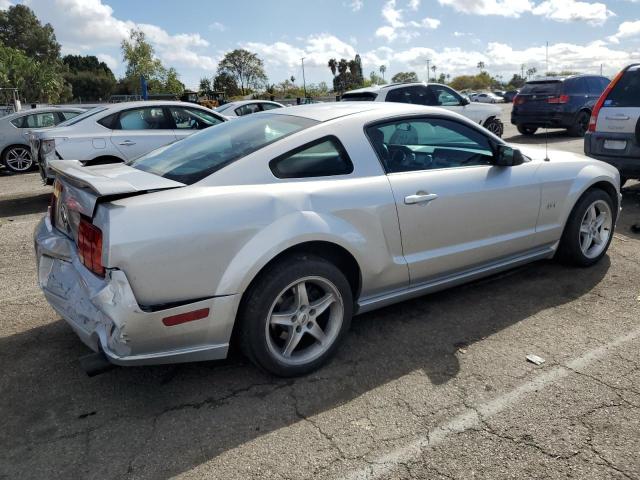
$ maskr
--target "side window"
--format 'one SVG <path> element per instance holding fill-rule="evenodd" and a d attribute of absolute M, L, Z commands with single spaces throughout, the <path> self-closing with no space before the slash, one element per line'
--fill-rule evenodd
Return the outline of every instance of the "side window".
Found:
<path fill-rule="evenodd" d="M 279 105 L 268 103 L 262 103 L 261 106 L 264 111 L 274 109 L 281 108 Z"/>
<path fill-rule="evenodd" d="M 488 138 L 478 131 L 463 124 L 451 120 L 435 119 L 413 119 L 388 123 L 369 127 L 366 132 L 387 173 L 472 166 L 490 165 L 493 157 L 493 151 Z"/>
<path fill-rule="evenodd" d="M 98 123 L 106 128 L 111 129 L 115 129 L 118 122 L 117 123 L 118 117 L 118 113 L 114 113 L 114 114 L 109 115 L 97 121 L 97 123 Z"/>
<path fill-rule="evenodd" d="M 460 97 L 452 90 L 446 87 L 438 85 L 430 85 L 428 88 L 432 94 L 434 101 L 431 105 L 440 106 L 459 106 L 461 102 L 460 101 Z"/>
<path fill-rule="evenodd" d="M 147 130 L 168 129 L 172 128 L 166 118 L 162 107 L 145 107 L 121 112 L 119 116 L 119 122 L 114 127 L 114 129 L 125 130 Z"/>
<path fill-rule="evenodd" d="M 327 137 L 294 150 L 271 161 L 269 165 L 272 172 L 276 177 L 284 179 L 289 178 L 304 178 L 343 175 L 352 173 L 353 165 L 346 151 L 335 137 Z"/>
<path fill-rule="evenodd" d="M 602 83 L 601 78 L 595 77 L 589 77 L 585 80 L 587 80 L 588 88 L 590 94 L 595 96 L 599 96 L 603 91 L 605 87 L 602 86 Z"/>
<path fill-rule="evenodd" d="M 588 85 L 586 79 L 582 77 L 578 78 L 572 79 L 565 81 L 565 90 L 568 94 L 577 95 L 586 95 L 588 92 Z"/>
<path fill-rule="evenodd" d="M 16 118 L 10 121 L 16 128 L 26 128 L 26 116 L 23 116 L 21 117 Z"/>
<path fill-rule="evenodd" d="M 51 127 L 56 124 L 56 118 L 54 112 L 49 112 L 45 113 L 33 114 L 22 117 L 22 124 L 20 128 L 42 128 Z"/>
<path fill-rule="evenodd" d="M 413 103 L 411 100 L 411 92 L 409 88 L 398 88 L 388 92 L 385 99 L 386 102 L 405 103 Z"/>
<path fill-rule="evenodd" d="M 78 113 L 80 112 L 68 111 L 64 111 L 60 113 L 62 113 L 63 119 L 62 121 L 65 121 L 75 117 L 80 114 Z"/>
<path fill-rule="evenodd" d="M 196 109 L 170 106 L 169 110 L 174 121 L 177 129 L 190 129 L 199 130 L 204 129 L 222 122 L 222 121 L 213 115 L 208 114 L 207 112 Z"/>
<path fill-rule="evenodd" d="M 239 116 L 241 116 L 256 113 L 260 111 L 260 106 L 256 103 L 250 103 L 252 104 L 247 104 L 240 107 L 235 110 L 235 113 Z"/>

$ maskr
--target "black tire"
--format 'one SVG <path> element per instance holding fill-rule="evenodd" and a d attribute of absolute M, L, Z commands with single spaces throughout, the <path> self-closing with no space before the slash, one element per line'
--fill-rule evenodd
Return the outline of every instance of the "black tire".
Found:
<path fill-rule="evenodd" d="M 490 118 L 484 125 L 484 127 L 492 133 L 499 137 L 502 137 L 504 131 L 504 127 L 502 122 L 499 120 L 495 118 Z"/>
<path fill-rule="evenodd" d="M 530 136 L 535 134 L 538 129 L 536 128 L 538 127 L 531 127 L 523 125 L 518 125 L 517 128 L 519 132 L 523 135 L 525 135 Z"/>
<path fill-rule="evenodd" d="M 260 274 L 246 293 L 237 319 L 239 323 L 238 338 L 241 350 L 256 366 L 274 375 L 285 377 L 302 375 L 312 372 L 327 362 L 335 353 L 349 330 L 353 309 L 353 297 L 350 285 L 345 276 L 335 265 L 319 257 L 308 255 L 298 254 L 284 259 Z M 281 297 L 281 293 L 294 283 L 307 277 L 320 278 L 334 286 L 342 303 L 342 319 L 330 344 L 318 348 L 325 349 L 319 356 L 304 363 L 288 364 L 272 351 L 272 341 L 267 336 L 272 334 L 274 328 L 279 328 L 280 335 L 271 336 L 277 339 L 282 337 L 285 327 L 272 326 L 268 318 L 276 301 Z M 313 304 L 310 295 L 309 304 Z M 317 324 L 321 322 L 319 314 Z M 331 314 L 325 310 L 327 317 Z"/>
<path fill-rule="evenodd" d="M 29 147 L 22 145 L 11 145 L 5 149 L 2 155 L 2 162 L 7 170 L 13 173 L 25 173 L 32 169 L 34 165 Z"/>
<path fill-rule="evenodd" d="M 606 192 L 598 188 L 594 188 L 584 193 L 572 210 L 566 223 L 556 255 L 556 258 L 563 263 L 570 265 L 582 267 L 587 267 L 593 265 L 599 261 L 606 253 L 613 237 L 613 227 L 615 224 L 617 213 L 614 202 Z M 611 221 L 612 225 L 610 230 L 608 239 L 601 253 L 594 257 L 589 257 L 584 254 L 580 246 L 580 230 L 582 221 L 585 216 L 587 209 L 597 201 L 604 201 L 609 207 L 612 217 Z"/>
<path fill-rule="evenodd" d="M 568 133 L 572 136 L 579 137 L 584 137 L 587 131 L 589 123 L 590 115 L 589 111 L 580 111 L 576 117 L 574 125 L 568 129 Z"/>

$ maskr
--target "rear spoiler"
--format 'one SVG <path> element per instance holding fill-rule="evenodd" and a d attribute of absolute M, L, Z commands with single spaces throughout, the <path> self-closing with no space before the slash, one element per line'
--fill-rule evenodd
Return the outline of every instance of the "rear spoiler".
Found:
<path fill-rule="evenodd" d="M 77 160 L 53 160 L 48 162 L 48 166 L 67 182 L 75 186 L 92 192 L 99 197 L 140 193 L 182 187 L 186 185 L 151 173 L 136 169 L 125 164 L 111 164 L 91 166 L 84 166 L 82 162 Z"/>

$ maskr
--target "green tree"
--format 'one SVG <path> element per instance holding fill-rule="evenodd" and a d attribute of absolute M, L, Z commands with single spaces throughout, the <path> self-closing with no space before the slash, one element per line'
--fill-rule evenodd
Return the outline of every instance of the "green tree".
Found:
<path fill-rule="evenodd" d="M 67 66 L 68 71 L 64 73 L 64 79 L 71 86 L 73 98 L 84 100 L 103 100 L 108 98 L 112 93 L 116 86 L 116 80 L 114 75 L 110 68 L 103 62 L 101 62 L 94 56 L 67 55 L 62 60 L 63 64 Z"/>
<path fill-rule="evenodd" d="M 29 57 L 38 61 L 57 62 L 60 52 L 60 45 L 57 41 L 53 28 L 49 23 L 43 26 L 32 10 L 24 5 L 19 4 L 10 7 L 5 11 L 0 11 L 0 43 L 7 47 L 23 51 Z"/>
<path fill-rule="evenodd" d="M 199 93 L 203 95 L 208 95 L 211 93 L 212 89 L 212 84 L 210 79 L 205 77 L 204 77 L 200 79 L 199 88 Z"/>
<path fill-rule="evenodd" d="M 256 54 L 243 49 L 237 49 L 228 52 L 220 62 L 218 66 L 218 75 L 222 74 L 226 74 L 232 77 L 240 88 L 242 95 L 245 95 L 247 89 L 257 89 L 264 85 L 267 81 L 267 77 L 264 68 L 263 62 Z"/>
<path fill-rule="evenodd" d="M 337 66 L 337 62 L 335 58 L 331 58 L 328 62 L 328 66 L 334 77 L 336 76 Z"/>
<path fill-rule="evenodd" d="M 412 71 L 410 72 L 399 72 L 394 75 L 391 80 L 393 83 L 412 82 L 419 82 L 418 77 L 416 73 Z"/>
<path fill-rule="evenodd" d="M 175 68 L 171 67 L 166 72 L 166 74 L 163 79 L 162 93 L 170 93 L 175 95 L 179 97 L 184 93 L 185 87 L 183 83 L 179 79 L 179 74 Z"/>
<path fill-rule="evenodd" d="M 518 74 L 514 74 L 508 84 L 507 88 L 512 89 L 516 89 L 521 87 L 525 84 L 526 80 L 525 78 Z"/>
<path fill-rule="evenodd" d="M 140 76 L 144 77 L 147 81 L 150 89 L 155 88 L 162 84 L 162 80 L 166 75 L 166 71 L 159 59 L 155 57 L 155 53 L 153 47 L 146 39 L 144 32 L 140 30 L 132 29 L 129 34 L 129 38 L 122 41 L 121 46 L 123 58 L 127 65 L 125 76 L 126 82 L 131 92 L 137 92 L 140 88 Z"/>
<path fill-rule="evenodd" d="M 220 91 L 225 92 L 226 96 L 231 97 L 236 96 L 240 94 L 240 89 L 237 84 L 235 78 L 228 74 L 223 72 L 219 74 L 214 77 L 213 86 L 214 91 Z"/>

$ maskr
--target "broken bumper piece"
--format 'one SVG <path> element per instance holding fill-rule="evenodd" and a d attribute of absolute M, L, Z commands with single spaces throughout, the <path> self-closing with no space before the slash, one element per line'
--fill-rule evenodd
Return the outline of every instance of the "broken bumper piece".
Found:
<path fill-rule="evenodd" d="M 79 260 L 74 242 L 53 227 L 46 216 L 37 226 L 34 236 L 39 284 L 48 302 L 54 309 L 72 328 L 84 343 L 96 352 L 103 351 L 111 363 L 119 365 L 148 365 L 221 359 L 226 357 L 236 311 L 240 295 L 232 295 L 210 298 L 155 311 L 145 311 L 139 306 L 125 273 L 116 269 L 108 269 L 104 279 L 94 275 Z M 163 319 L 189 312 L 208 308 L 208 315 L 195 321 L 168 326 L 163 323 Z"/>

